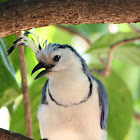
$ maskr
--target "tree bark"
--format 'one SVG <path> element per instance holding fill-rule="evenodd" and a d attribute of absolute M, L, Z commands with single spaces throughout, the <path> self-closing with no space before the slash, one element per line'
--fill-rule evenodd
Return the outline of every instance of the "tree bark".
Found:
<path fill-rule="evenodd" d="M 12 131 L 5 130 L 1 128 L 0 129 L 0 140 L 33 140 L 25 136 L 18 133 L 10 132 Z"/>
<path fill-rule="evenodd" d="M 3 37 L 10 34 L 16 33 L 22 30 L 27 30 L 33 28 L 57 24 L 74 24 L 87 23 L 91 24 L 96 23 L 125 23 L 140 22 L 140 1 L 138 0 L 60 0 L 19 0 L 8 0 L 8 1 L 1 3 L 0 4 L 0 37 Z"/>

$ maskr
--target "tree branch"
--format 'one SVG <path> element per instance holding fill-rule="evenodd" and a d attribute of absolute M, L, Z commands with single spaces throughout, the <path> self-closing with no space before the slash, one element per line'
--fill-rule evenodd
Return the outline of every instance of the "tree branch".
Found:
<path fill-rule="evenodd" d="M 87 23 L 91 24 L 96 23 L 123 23 L 125 22 L 130 23 L 135 22 L 140 22 L 140 4 L 139 0 L 103 0 L 105 1 L 97 0 L 44 0 L 11 0 L 13 1 L 8 0 L 8 1 L 1 3 L 0 4 L 0 37 L 3 37 L 8 35 L 11 34 L 19 32 L 21 30 L 27 30 L 33 28 L 57 24 L 74 24 Z"/>
<path fill-rule="evenodd" d="M 91 41 L 84 35 L 80 33 L 77 31 L 76 31 L 73 29 L 69 27 L 66 27 L 62 25 L 57 25 L 55 26 L 71 34 L 78 36 L 84 40 L 89 46 L 91 45 Z"/>
<path fill-rule="evenodd" d="M 89 69 L 90 73 L 96 73 L 102 76 L 104 72 L 104 70 L 96 69 Z"/>
<path fill-rule="evenodd" d="M 116 43 L 117 44 L 113 44 L 110 48 L 108 58 L 106 67 L 103 74 L 104 77 L 108 76 L 110 74 L 110 70 L 111 66 L 113 53 L 116 48 L 122 45 L 127 44 L 131 42 L 133 42 L 139 40 L 140 40 L 140 35 L 139 37 L 128 39 L 126 39 Z"/>
<path fill-rule="evenodd" d="M 32 122 L 31 115 L 30 102 L 29 93 L 29 89 L 27 83 L 26 68 L 24 56 L 24 50 L 23 46 L 16 47 L 18 48 L 18 53 L 20 65 L 20 69 L 22 82 L 22 90 L 23 98 L 24 106 L 25 120 L 26 136 L 27 136 L 31 138 L 32 138 Z M 24 33 L 21 32 L 17 33 L 17 38 L 23 36 L 23 34 Z"/>
<path fill-rule="evenodd" d="M 0 140 L 33 140 L 25 136 L 18 133 L 10 132 L 12 131 L 5 130 L 1 128 L 0 129 Z"/>
<path fill-rule="evenodd" d="M 129 25 L 134 31 L 135 32 L 138 34 L 140 34 L 140 29 L 133 24 L 131 22 Z"/>
<path fill-rule="evenodd" d="M 139 114 L 135 112 L 134 115 L 135 120 L 140 124 L 140 114 Z"/>

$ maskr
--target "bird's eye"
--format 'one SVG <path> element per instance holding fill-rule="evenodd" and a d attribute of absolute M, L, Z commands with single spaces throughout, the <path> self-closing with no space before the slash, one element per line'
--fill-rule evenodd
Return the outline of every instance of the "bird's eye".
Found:
<path fill-rule="evenodd" d="M 56 55 L 53 59 L 53 61 L 58 62 L 61 57 L 62 56 Z"/>

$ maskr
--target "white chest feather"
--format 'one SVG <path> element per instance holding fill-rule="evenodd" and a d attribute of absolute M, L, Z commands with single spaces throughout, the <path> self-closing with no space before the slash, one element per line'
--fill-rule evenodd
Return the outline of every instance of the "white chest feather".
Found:
<path fill-rule="evenodd" d="M 56 105 L 50 98 L 48 95 L 47 98 L 49 105 L 40 105 L 38 113 L 38 117 L 41 135 L 42 138 L 48 138 L 48 140 L 99 140 L 106 140 L 106 131 L 103 131 L 100 127 L 100 111 L 98 95 L 97 90 L 97 84 L 94 80 L 93 83 L 93 92 L 91 97 L 85 102 L 79 105 L 77 105 L 69 107 L 64 107 Z M 76 95 L 73 97 L 73 96 L 66 95 L 67 93 L 68 92 L 64 91 L 63 96 L 54 96 L 57 101 L 64 104 L 69 104 L 80 101 L 75 98 L 75 96 L 78 97 L 81 92 L 80 100 L 88 94 L 87 91 L 87 87 L 89 90 L 89 84 L 88 84 L 83 87 L 80 88 L 83 90 L 76 91 L 73 87 L 74 91 L 70 93 L 74 93 Z M 53 91 L 54 92 L 52 89 L 51 92 Z M 86 93 L 85 91 L 86 88 Z"/>

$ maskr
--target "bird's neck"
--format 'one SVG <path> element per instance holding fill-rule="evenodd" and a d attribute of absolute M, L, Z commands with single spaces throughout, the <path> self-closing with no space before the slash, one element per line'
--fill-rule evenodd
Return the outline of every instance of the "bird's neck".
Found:
<path fill-rule="evenodd" d="M 81 101 L 86 98 L 89 92 L 89 87 L 90 85 L 89 80 L 87 76 L 83 71 L 83 70 L 79 68 L 79 69 L 75 66 L 74 68 L 74 66 L 70 68 L 72 69 L 61 71 L 53 75 L 53 77 L 49 78 L 49 89 L 51 94 L 56 101 L 62 104 L 69 105 L 80 102 Z"/>

